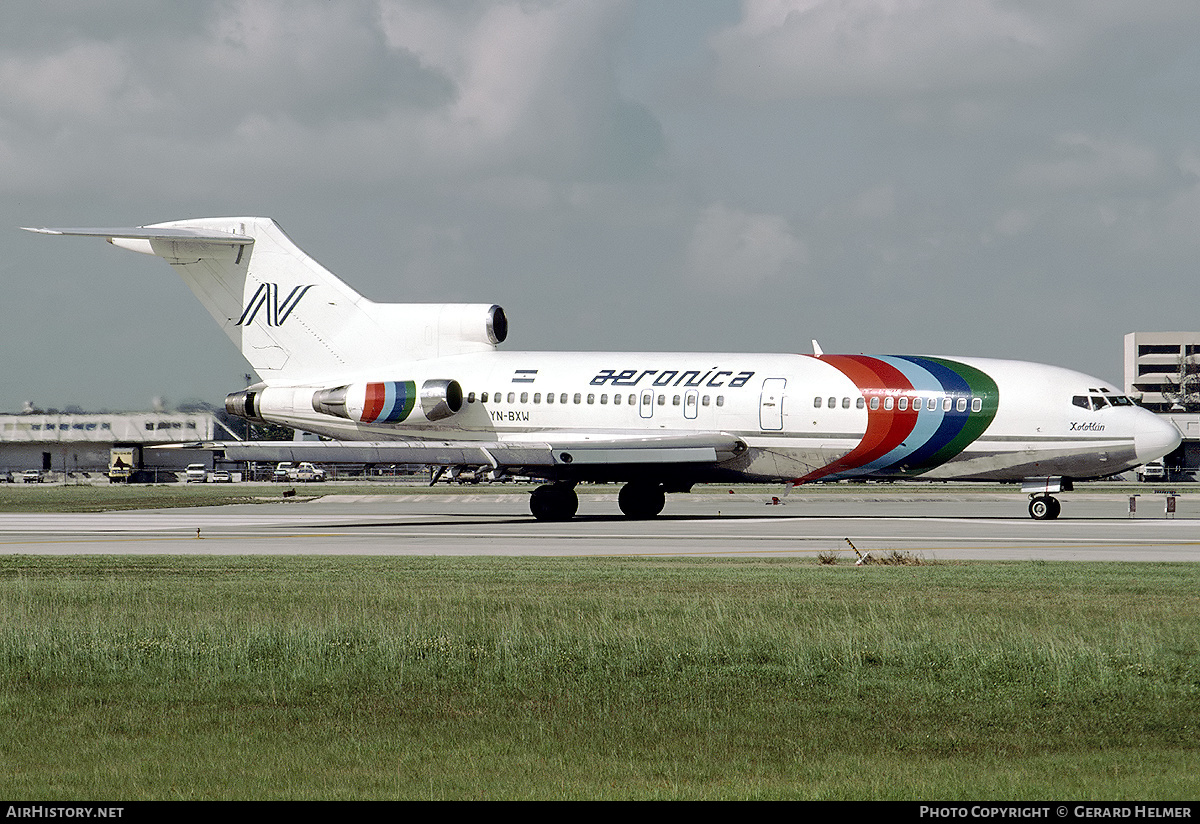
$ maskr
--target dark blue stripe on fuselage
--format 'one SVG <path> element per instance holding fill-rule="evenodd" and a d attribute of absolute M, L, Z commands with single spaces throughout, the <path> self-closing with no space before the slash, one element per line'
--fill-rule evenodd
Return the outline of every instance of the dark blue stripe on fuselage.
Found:
<path fill-rule="evenodd" d="M 950 411 L 944 412 L 941 424 L 932 436 L 919 448 L 904 458 L 903 463 L 906 467 L 915 468 L 922 466 L 934 455 L 953 440 L 962 430 L 968 419 L 969 411 L 958 412 L 956 404 Z M 900 359 L 909 361 L 933 375 L 941 385 L 945 395 L 953 398 L 970 396 L 970 386 L 962 376 L 941 364 L 925 358 L 904 356 Z"/>

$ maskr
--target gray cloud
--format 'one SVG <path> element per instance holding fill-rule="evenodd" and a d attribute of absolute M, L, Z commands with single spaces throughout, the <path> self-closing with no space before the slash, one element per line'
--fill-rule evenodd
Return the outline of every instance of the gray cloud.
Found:
<path fill-rule="evenodd" d="M 30 396 L 42 403 L 143 407 L 152 395 L 218 400 L 240 380 L 241 360 L 164 265 L 99 244 L 24 235 L 16 225 L 141 223 L 192 216 L 257 213 L 276 217 L 305 249 L 375 300 L 498 301 L 513 317 L 512 347 L 761 350 L 806 350 L 811 337 L 831 350 L 955 352 L 1048 360 L 1114 378 L 1120 367 L 1120 334 L 1132 328 L 1188 328 L 1194 314 L 1188 301 L 1161 297 L 1191 292 L 1200 212 L 1200 126 L 1195 100 L 1200 67 L 1200 6 L 1179 0 L 1147 4 L 1094 0 L 1049 4 L 993 0 L 616 2 L 372 0 L 204 0 L 195 3 L 46 1 L 0 5 L 0 212 L 12 228 L 0 269 L 8 297 L 0 312 L 9 347 L 8 409 Z"/>

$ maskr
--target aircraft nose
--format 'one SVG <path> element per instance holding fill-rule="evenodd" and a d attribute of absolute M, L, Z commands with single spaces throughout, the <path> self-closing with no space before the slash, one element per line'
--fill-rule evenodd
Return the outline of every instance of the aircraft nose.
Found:
<path fill-rule="evenodd" d="M 1159 459 L 1171 452 L 1178 447 L 1182 439 L 1178 429 L 1171 423 L 1149 412 L 1142 411 L 1136 427 L 1134 440 L 1137 459 L 1142 462 Z"/>

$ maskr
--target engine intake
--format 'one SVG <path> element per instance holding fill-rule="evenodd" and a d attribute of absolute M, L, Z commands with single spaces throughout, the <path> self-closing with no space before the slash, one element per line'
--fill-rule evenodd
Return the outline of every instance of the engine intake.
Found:
<path fill-rule="evenodd" d="M 489 341 L 495 344 L 501 343 L 506 340 L 508 332 L 508 321 L 504 311 L 499 305 L 492 305 L 487 311 L 486 332 Z"/>
<path fill-rule="evenodd" d="M 458 412 L 463 406 L 463 393 L 460 384 L 454 380 L 428 380 L 423 383 L 420 394 L 421 407 L 426 419 L 430 421 L 435 421 L 447 418 Z"/>

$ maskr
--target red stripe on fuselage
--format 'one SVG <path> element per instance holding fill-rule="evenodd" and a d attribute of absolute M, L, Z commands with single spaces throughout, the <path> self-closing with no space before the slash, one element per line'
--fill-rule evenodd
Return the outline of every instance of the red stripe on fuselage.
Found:
<path fill-rule="evenodd" d="M 373 422 L 377 420 L 381 413 L 386 399 L 385 387 L 383 383 L 368 383 L 366 386 L 366 393 L 364 403 L 363 422 Z"/>
<path fill-rule="evenodd" d="M 888 453 L 902 443 L 915 427 L 918 414 L 917 410 L 884 409 L 884 399 L 890 395 L 894 399 L 906 392 L 912 392 L 914 388 L 909 380 L 897 369 L 884 361 L 864 356 L 824 355 L 818 359 L 835 367 L 853 381 L 867 401 L 868 422 L 863 438 L 855 449 L 835 462 L 793 481 L 798 484 L 862 466 Z M 874 410 L 869 408 L 872 397 L 879 397 L 879 408 Z"/>

